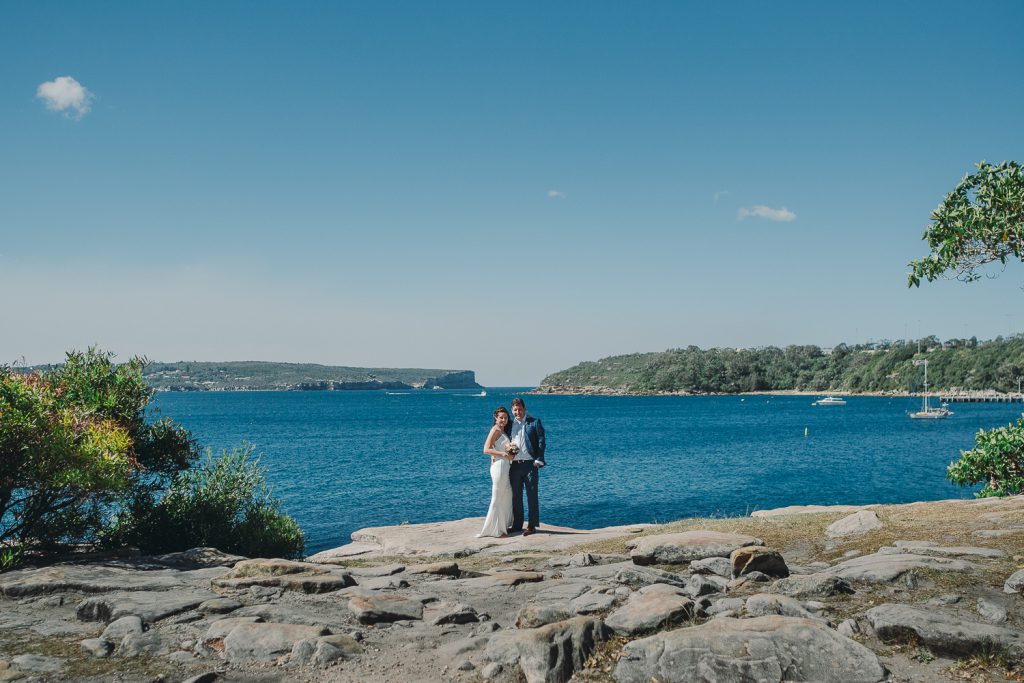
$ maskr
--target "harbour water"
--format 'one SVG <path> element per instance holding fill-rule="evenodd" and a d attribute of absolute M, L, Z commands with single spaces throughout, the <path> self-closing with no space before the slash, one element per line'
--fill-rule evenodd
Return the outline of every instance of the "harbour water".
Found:
<path fill-rule="evenodd" d="M 907 419 L 917 401 L 904 398 L 850 397 L 846 406 L 813 407 L 811 396 L 631 397 L 524 395 L 530 413 L 542 419 L 548 438 L 547 467 L 541 472 L 541 522 L 583 528 L 642 522 L 664 522 L 684 517 L 744 515 L 755 509 L 797 504 L 841 504 L 890 503 L 971 497 L 974 490 L 958 488 L 945 480 L 945 466 L 973 443 L 976 431 L 1006 424 L 1022 415 L 1020 404 L 952 404 L 955 414 L 946 420 L 922 421 Z M 523 390 L 489 388 L 485 397 L 470 391 L 425 391 L 402 393 L 367 391 L 158 393 L 153 403 L 160 412 L 188 427 L 202 444 L 217 451 L 250 441 L 262 455 L 271 486 L 306 532 L 308 553 L 348 543 L 350 532 L 363 527 L 455 519 L 486 514 L 490 488 L 487 457 L 480 452 L 495 409 Z"/>

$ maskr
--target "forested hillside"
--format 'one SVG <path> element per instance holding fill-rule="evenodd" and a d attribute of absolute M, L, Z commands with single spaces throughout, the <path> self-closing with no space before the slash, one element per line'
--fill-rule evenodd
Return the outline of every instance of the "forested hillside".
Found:
<path fill-rule="evenodd" d="M 933 336 L 917 341 L 901 341 L 854 345 L 841 344 L 828 351 L 812 345 L 742 349 L 722 348 L 703 349 L 693 346 L 657 352 L 608 357 L 599 361 L 585 362 L 548 376 L 542 382 L 538 390 L 553 392 L 596 392 L 650 393 L 665 392 L 732 393 L 752 391 L 847 391 L 856 392 L 915 391 L 919 382 L 919 369 L 911 362 L 915 359 L 927 359 L 931 390 L 994 390 L 1002 392 L 1018 391 L 1018 378 L 1024 377 L 1024 334 L 980 342 L 976 338 L 941 341 Z"/>

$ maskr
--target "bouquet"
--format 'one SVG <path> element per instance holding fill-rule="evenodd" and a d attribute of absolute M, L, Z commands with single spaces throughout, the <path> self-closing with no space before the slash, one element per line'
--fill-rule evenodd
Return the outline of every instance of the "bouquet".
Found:
<path fill-rule="evenodd" d="M 519 453 L 520 449 L 515 443 L 510 442 L 506 445 L 505 450 L 506 454 L 514 458 Z"/>

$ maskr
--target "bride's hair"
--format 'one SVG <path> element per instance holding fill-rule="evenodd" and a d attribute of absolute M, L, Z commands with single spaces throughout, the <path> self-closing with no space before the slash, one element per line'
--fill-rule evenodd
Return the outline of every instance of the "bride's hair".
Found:
<path fill-rule="evenodd" d="M 512 421 L 511 420 L 508 410 L 503 406 L 499 406 L 499 407 L 493 411 L 494 424 L 498 423 L 497 422 L 497 418 L 500 413 L 504 413 L 508 422 Z"/>

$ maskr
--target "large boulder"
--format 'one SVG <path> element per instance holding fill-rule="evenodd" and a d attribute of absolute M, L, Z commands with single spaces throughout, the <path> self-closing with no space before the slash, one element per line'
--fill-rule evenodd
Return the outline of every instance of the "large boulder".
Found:
<path fill-rule="evenodd" d="M 610 614 L 604 623 L 619 635 L 634 635 L 659 629 L 686 621 L 693 617 L 694 603 L 682 589 L 662 584 L 656 584 L 642 588 L 632 594 L 624 605 Z"/>
<path fill-rule="evenodd" d="M 77 606 L 76 613 L 80 620 L 111 622 L 125 616 L 136 615 L 147 624 L 193 609 L 206 601 L 221 597 L 209 591 L 187 590 L 179 591 L 141 591 L 114 593 L 85 599 Z"/>
<path fill-rule="evenodd" d="M 1003 589 L 1005 593 L 1020 593 L 1024 592 L 1024 569 L 1019 569 L 1009 576 L 1005 582 Z"/>
<path fill-rule="evenodd" d="M 754 617 L 761 616 L 778 615 L 820 620 L 820 618 L 809 611 L 796 599 L 784 595 L 759 593 L 749 597 L 746 601 L 745 608 L 747 614 Z"/>
<path fill-rule="evenodd" d="M 652 679 L 664 683 L 735 683 L 748 682 L 878 683 L 886 679 L 888 673 L 874 654 L 864 646 L 840 635 L 815 620 L 780 616 L 766 616 L 749 619 L 717 618 L 702 625 L 665 632 L 628 643 L 614 672 L 615 679 L 620 683 L 649 683 Z"/>
<path fill-rule="evenodd" d="M 404 620 L 418 620 L 423 618 L 423 603 L 397 595 L 382 595 L 367 594 L 352 596 L 348 602 L 349 609 L 359 622 L 365 624 L 372 624 Z"/>
<path fill-rule="evenodd" d="M 968 572 L 976 566 L 970 563 L 962 560 L 928 556 L 909 553 L 895 553 L 887 554 L 878 553 L 870 555 L 856 557 L 829 568 L 828 572 L 849 581 L 859 581 L 871 583 L 889 583 L 901 578 L 917 569 L 927 569 L 943 571 Z"/>
<path fill-rule="evenodd" d="M 749 546 L 736 549 L 730 555 L 730 559 L 733 577 L 738 577 L 755 572 L 760 572 L 770 577 L 779 578 L 789 577 L 790 573 L 789 569 L 782 555 L 776 550 L 755 546 Z"/>
<path fill-rule="evenodd" d="M 763 540 L 750 536 L 703 530 L 697 530 L 686 532 L 645 536 L 629 543 L 627 547 L 632 549 L 630 555 L 633 562 L 639 565 L 664 564 L 682 564 L 710 557 L 728 557 L 737 548 L 753 545 L 763 545 Z"/>
<path fill-rule="evenodd" d="M 518 665 L 528 683 L 563 683 L 569 680 L 575 671 L 581 668 L 596 648 L 597 643 L 607 639 L 608 630 L 599 619 L 581 616 L 533 629 L 501 631 L 489 640 L 486 651 L 486 659 L 507 666 Z"/>
<path fill-rule="evenodd" d="M 688 577 L 647 566 L 639 566 L 630 561 L 626 561 L 585 567 L 568 567 L 561 572 L 563 578 L 569 580 L 619 583 L 634 589 L 646 585 L 657 583 L 664 583 L 681 587 L 686 585 Z"/>
<path fill-rule="evenodd" d="M 329 630 L 323 627 L 288 624 L 262 623 L 242 623 L 232 629 L 223 640 L 225 657 L 231 662 L 270 662 L 285 654 L 289 654 L 296 643 L 302 640 L 314 640 L 322 636 L 330 634 Z"/>
<path fill-rule="evenodd" d="M 854 590 L 846 580 L 832 574 L 822 573 L 815 573 L 802 575 L 792 575 L 786 578 L 775 581 L 766 591 L 781 594 L 796 598 L 823 597 L 830 597 L 842 594 L 853 594 Z"/>
<path fill-rule="evenodd" d="M 862 510 L 836 521 L 826 528 L 825 535 L 832 539 L 858 536 L 863 535 L 884 526 L 873 510 Z"/>
<path fill-rule="evenodd" d="M 955 657 L 968 656 L 993 647 L 1004 651 L 1010 663 L 1024 663 L 1024 636 L 1020 631 L 962 618 L 934 609 L 925 609 L 907 605 L 887 603 L 868 610 L 867 617 L 877 636 L 884 641 L 903 641 L 909 637 L 915 639 L 936 653 Z"/>
<path fill-rule="evenodd" d="M 230 571 L 213 580 L 213 586 L 238 589 L 252 586 L 273 587 L 306 593 L 325 593 L 356 585 L 355 581 L 349 573 L 320 565 L 274 558 L 276 559 L 255 559 L 238 562 Z"/>

